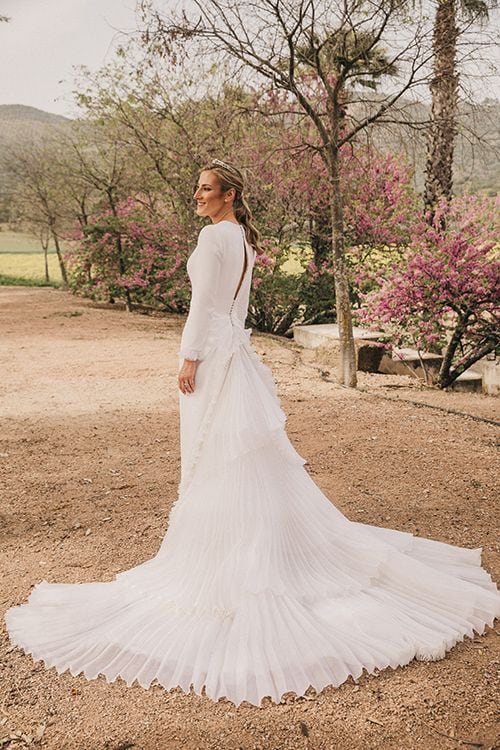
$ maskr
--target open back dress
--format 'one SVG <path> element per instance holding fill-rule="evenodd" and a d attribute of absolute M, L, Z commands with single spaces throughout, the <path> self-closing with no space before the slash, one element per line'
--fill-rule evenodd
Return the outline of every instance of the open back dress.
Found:
<path fill-rule="evenodd" d="M 193 394 L 179 393 L 181 457 L 179 492 L 170 512 L 167 531 L 155 556 L 105 582 L 76 583 L 38 582 L 33 588 L 26 603 L 8 608 L 5 617 L 11 641 L 59 672 L 83 673 L 88 680 L 103 675 L 109 683 L 119 677 L 147 688 L 153 683 L 206 695 L 215 701 L 223 696 L 238 705 L 245 700 L 260 707 L 263 696 L 278 702 L 286 691 L 301 695 L 311 686 L 319 692 L 327 685 L 340 686 L 350 675 L 356 681 L 363 673 L 406 665 L 412 660 L 439 660 L 457 642 L 485 631 L 500 614 L 500 593 L 488 572 L 481 565 L 481 548 L 469 549 L 391 529 L 350 521 L 323 493 L 303 466 L 306 462 L 289 441 L 273 375 L 252 346 L 250 329 L 245 328 L 255 255 L 241 225 L 225 220 L 203 227 L 187 265 L 192 291 L 190 310 L 182 334 L 178 369 L 186 358 L 199 360 Z"/>

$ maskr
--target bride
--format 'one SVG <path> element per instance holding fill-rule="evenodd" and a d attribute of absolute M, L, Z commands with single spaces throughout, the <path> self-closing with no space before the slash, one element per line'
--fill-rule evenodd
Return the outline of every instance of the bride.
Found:
<path fill-rule="evenodd" d="M 500 615 L 500 592 L 481 563 L 482 548 L 468 549 L 392 529 L 350 521 L 321 491 L 304 468 L 305 461 L 289 441 L 273 375 L 250 343 L 251 330 L 245 328 L 255 254 L 262 251 L 244 194 L 243 175 L 234 165 L 215 160 L 201 172 L 195 195 L 197 215 L 212 220 L 202 230 L 187 265 L 192 288 L 190 310 L 181 338 L 178 375 L 180 412 L 181 474 L 178 496 L 170 512 L 168 528 L 156 556 L 106 582 L 35 584 L 26 603 L 8 608 L 5 618 L 11 641 L 48 667 L 93 679 L 102 674 L 109 683 L 118 678 L 147 688 L 155 681 L 165 687 L 204 693 L 214 701 L 223 696 L 238 705 L 245 700 L 259 707 L 265 695 L 278 703 L 286 691 L 301 696 L 310 686 L 318 691 L 387 667 L 405 666 L 412 660 L 437 660 L 466 636 L 483 633 Z"/>

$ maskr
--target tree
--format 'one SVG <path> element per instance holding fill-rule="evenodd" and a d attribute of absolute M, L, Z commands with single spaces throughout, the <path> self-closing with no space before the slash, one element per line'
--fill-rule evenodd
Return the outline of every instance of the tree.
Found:
<path fill-rule="evenodd" d="M 106 207 L 118 221 L 119 215 L 118 208 L 121 201 L 134 191 L 130 173 L 134 168 L 114 130 L 99 126 L 96 121 L 84 125 L 76 124 L 66 138 L 66 146 L 69 155 L 67 163 L 72 165 L 75 170 L 73 177 L 77 177 L 81 187 L 94 192 L 100 197 L 97 204 L 98 208 Z M 119 230 L 113 234 L 120 275 L 125 277 L 127 271 L 126 256 L 122 243 L 122 235 Z M 125 287 L 126 310 L 131 311 L 132 303 L 129 289 Z M 88 221 L 85 208 L 84 216 L 80 216 L 80 225 L 86 225 Z"/>
<path fill-rule="evenodd" d="M 443 198 L 436 206 L 432 225 L 424 227 L 413 237 L 411 254 L 388 273 L 380 288 L 366 295 L 364 300 L 365 308 L 359 312 L 360 322 L 372 324 L 385 331 L 396 346 L 410 345 L 422 350 L 442 352 L 443 358 L 436 384 L 441 388 L 447 387 L 473 364 L 491 352 L 499 350 L 500 332 L 500 263 L 495 248 L 500 229 L 499 218 L 500 199 L 482 199 L 469 196 L 448 202 Z"/>
<path fill-rule="evenodd" d="M 6 169 L 16 180 L 17 187 L 13 202 L 16 216 L 30 225 L 32 229 L 41 239 L 45 254 L 49 235 L 55 246 L 64 289 L 68 287 L 68 281 L 65 264 L 61 248 L 61 239 L 64 231 L 65 221 L 63 206 L 64 202 L 64 189 L 60 179 L 60 175 L 55 168 L 55 155 L 59 147 L 55 142 L 47 139 L 44 143 L 26 142 L 10 148 L 5 160 Z"/>
<path fill-rule="evenodd" d="M 162 217 L 155 216 L 142 202 L 129 198 L 116 204 L 114 211 L 107 207 L 92 216 L 92 220 L 73 237 L 76 241 L 66 254 L 70 275 L 71 288 L 75 291 L 99 300 L 121 297 L 142 305 L 152 305 L 166 311 L 182 313 L 187 310 L 188 286 L 185 281 L 186 249 L 187 245 L 183 230 L 174 216 Z"/>
<path fill-rule="evenodd" d="M 355 141 L 359 133 L 397 104 L 405 92 L 421 82 L 427 59 L 429 32 L 424 22 L 413 24 L 411 39 L 397 45 L 405 4 L 394 0 L 369 3 L 357 0 L 348 0 L 340 6 L 324 0 L 303 2 L 264 0 L 257 6 L 238 1 L 227 3 L 222 0 L 194 0 L 192 12 L 164 15 L 148 1 L 144 0 L 142 6 L 146 27 L 142 38 L 152 55 L 163 54 L 177 64 L 183 51 L 189 60 L 190 43 L 196 44 L 196 55 L 222 55 L 226 61 L 231 60 L 240 68 L 267 80 L 272 89 L 289 93 L 289 107 L 298 106 L 315 126 L 315 140 L 309 145 L 321 155 L 327 170 L 327 185 L 332 234 L 331 240 L 335 280 L 336 310 L 340 336 L 340 357 L 339 381 L 349 387 L 356 387 L 356 361 L 344 246 L 343 185 L 340 173 L 340 149 Z M 349 112 L 349 103 L 355 91 L 363 87 L 373 87 L 389 77 L 393 79 L 393 89 L 368 116 L 359 118 Z M 383 45 L 386 39 L 391 41 L 393 54 Z M 314 102 L 319 99 L 323 102 L 319 108 Z M 403 79 L 395 79 L 398 71 Z"/>
<path fill-rule="evenodd" d="M 428 220 L 432 225 L 435 208 L 441 198 L 451 201 L 453 193 L 453 166 L 455 141 L 457 134 L 459 73 L 457 63 L 457 47 L 461 33 L 458 27 L 457 16 L 460 11 L 467 24 L 473 24 L 476 20 L 488 18 L 488 4 L 483 0 L 442 0 L 436 0 L 436 8 L 433 37 L 433 74 L 430 82 L 431 100 L 431 121 L 427 133 L 427 158 L 424 203 L 428 213 Z"/>
<path fill-rule="evenodd" d="M 137 60 L 128 54 L 96 74 L 85 74 L 78 97 L 91 129 L 93 122 L 106 141 L 119 141 L 127 159 L 141 177 L 130 197 L 148 208 L 141 220 L 143 226 L 170 219 L 183 229 L 184 256 L 196 232 L 190 176 L 222 148 L 238 148 L 239 160 L 252 165 L 252 178 L 247 188 L 257 223 L 266 226 L 266 243 L 270 254 L 257 258 L 255 283 L 248 316 L 256 329 L 292 336 L 292 325 L 335 321 L 335 295 L 330 253 L 322 252 L 330 223 L 326 167 L 318 152 L 306 145 L 314 136 L 314 127 L 303 112 L 287 110 L 286 93 L 226 84 L 215 97 L 208 92 L 195 101 L 184 96 L 174 103 L 171 92 L 164 89 L 157 60 L 153 72 L 140 74 Z M 357 246 L 356 258 L 349 252 L 348 262 L 365 264 L 372 248 L 379 247 L 385 257 L 385 244 L 401 244 L 408 233 L 408 218 L 414 204 L 408 200 L 408 175 L 399 158 L 383 157 L 359 143 L 354 151 L 345 149 L 340 158 L 345 194 L 345 249 Z M 146 281 L 156 288 L 155 270 L 167 261 L 168 240 L 147 242 L 149 257 L 141 269 L 140 258 L 130 252 L 130 234 L 123 216 L 117 221 L 100 207 L 90 219 L 81 249 L 72 255 L 73 285 L 85 293 L 121 296 L 128 281 L 133 303 L 147 299 Z M 76 159 L 68 186 L 80 225 L 80 183 L 85 184 Z M 162 284 L 156 296 L 152 294 L 149 302 L 167 309 L 170 304 Z M 115 241 L 119 236 L 125 250 L 124 273 L 118 268 Z M 177 89 L 187 95 L 187 81 Z M 350 294 L 355 301 L 356 290 L 351 283 Z M 63 162 L 69 162 L 66 148 Z"/>
<path fill-rule="evenodd" d="M 86 121 L 97 123 L 109 134 L 105 137 L 119 141 L 133 163 L 137 176 L 136 183 L 144 197 L 147 193 L 152 207 L 156 196 L 168 196 L 170 207 L 194 233 L 199 222 L 194 211 L 193 191 L 200 169 L 214 154 L 229 149 L 240 140 L 252 117 L 245 107 L 245 98 L 248 105 L 251 93 L 229 83 L 215 97 L 195 91 L 193 78 L 175 79 L 163 67 L 160 60 L 145 61 L 142 45 L 138 51 L 136 40 L 131 39 L 126 46 L 119 49 L 117 58 L 95 74 L 83 67 L 79 69 L 77 100 Z"/>

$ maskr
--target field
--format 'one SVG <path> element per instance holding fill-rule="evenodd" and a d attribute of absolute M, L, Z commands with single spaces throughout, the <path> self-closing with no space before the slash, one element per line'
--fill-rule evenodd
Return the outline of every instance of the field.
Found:
<path fill-rule="evenodd" d="M 0 225 L 0 254 L 8 253 L 6 254 L 30 253 L 32 254 L 41 253 L 41 246 L 39 240 L 27 233 L 16 232 L 12 231 L 5 225 Z M 54 252 L 52 250 L 48 252 Z"/>
<path fill-rule="evenodd" d="M 0 284 L 13 283 L 21 283 L 25 281 L 29 284 L 44 284 L 44 259 L 39 240 L 25 233 L 14 232 L 2 227 L 0 231 Z M 58 261 L 54 249 L 50 247 L 48 255 L 49 278 L 51 283 L 60 283 L 61 277 Z"/>
<path fill-rule="evenodd" d="M 7 280 L 2 283 L 6 283 L 10 279 L 15 279 L 20 281 L 44 283 L 44 259 L 42 253 L 26 253 L 19 252 L 15 253 L 0 253 L 0 283 L 3 278 Z M 50 283 L 60 282 L 61 276 L 57 259 L 56 254 L 50 254 L 48 258 L 49 276 Z"/>

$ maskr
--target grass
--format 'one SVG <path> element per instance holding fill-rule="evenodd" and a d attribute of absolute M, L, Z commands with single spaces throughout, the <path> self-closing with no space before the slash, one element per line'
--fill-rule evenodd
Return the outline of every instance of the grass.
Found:
<path fill-rule="evenodd" d="M 42 279 L 35 278 L 35 279 L 28 278 L 16 276 L 11 276 L 0 273 L 0 286 L 36 286 L 38 287 L 49 286 L 53 287 L 61 285 L 61 282 L 52 281 L 48 284 Z"/>
<path fill-rule="evenodd" d="M 2 284 L 12 283 L 17 284 L 45 285 L 44 262 L 43 252 L 0 252 L 0 276 Z M 51 284 L 59 284 L 61 281 L 61 275 L 56 254 L 49 254 L 48 258 L 49 276 Z M 12 279 L 8 282 L 4 279 Z"/>
<path fill-rule="evenodd" d="M 28 233 L 12 231 L 7 224 L 2 224 L 0 228 L 0 285 L 45 286 L 44 256 L 39 240 Z M 48 250 L 49 285 L 58 287 L 61 283 L 61 276 L 58 261 L 53 247 Z"/>

